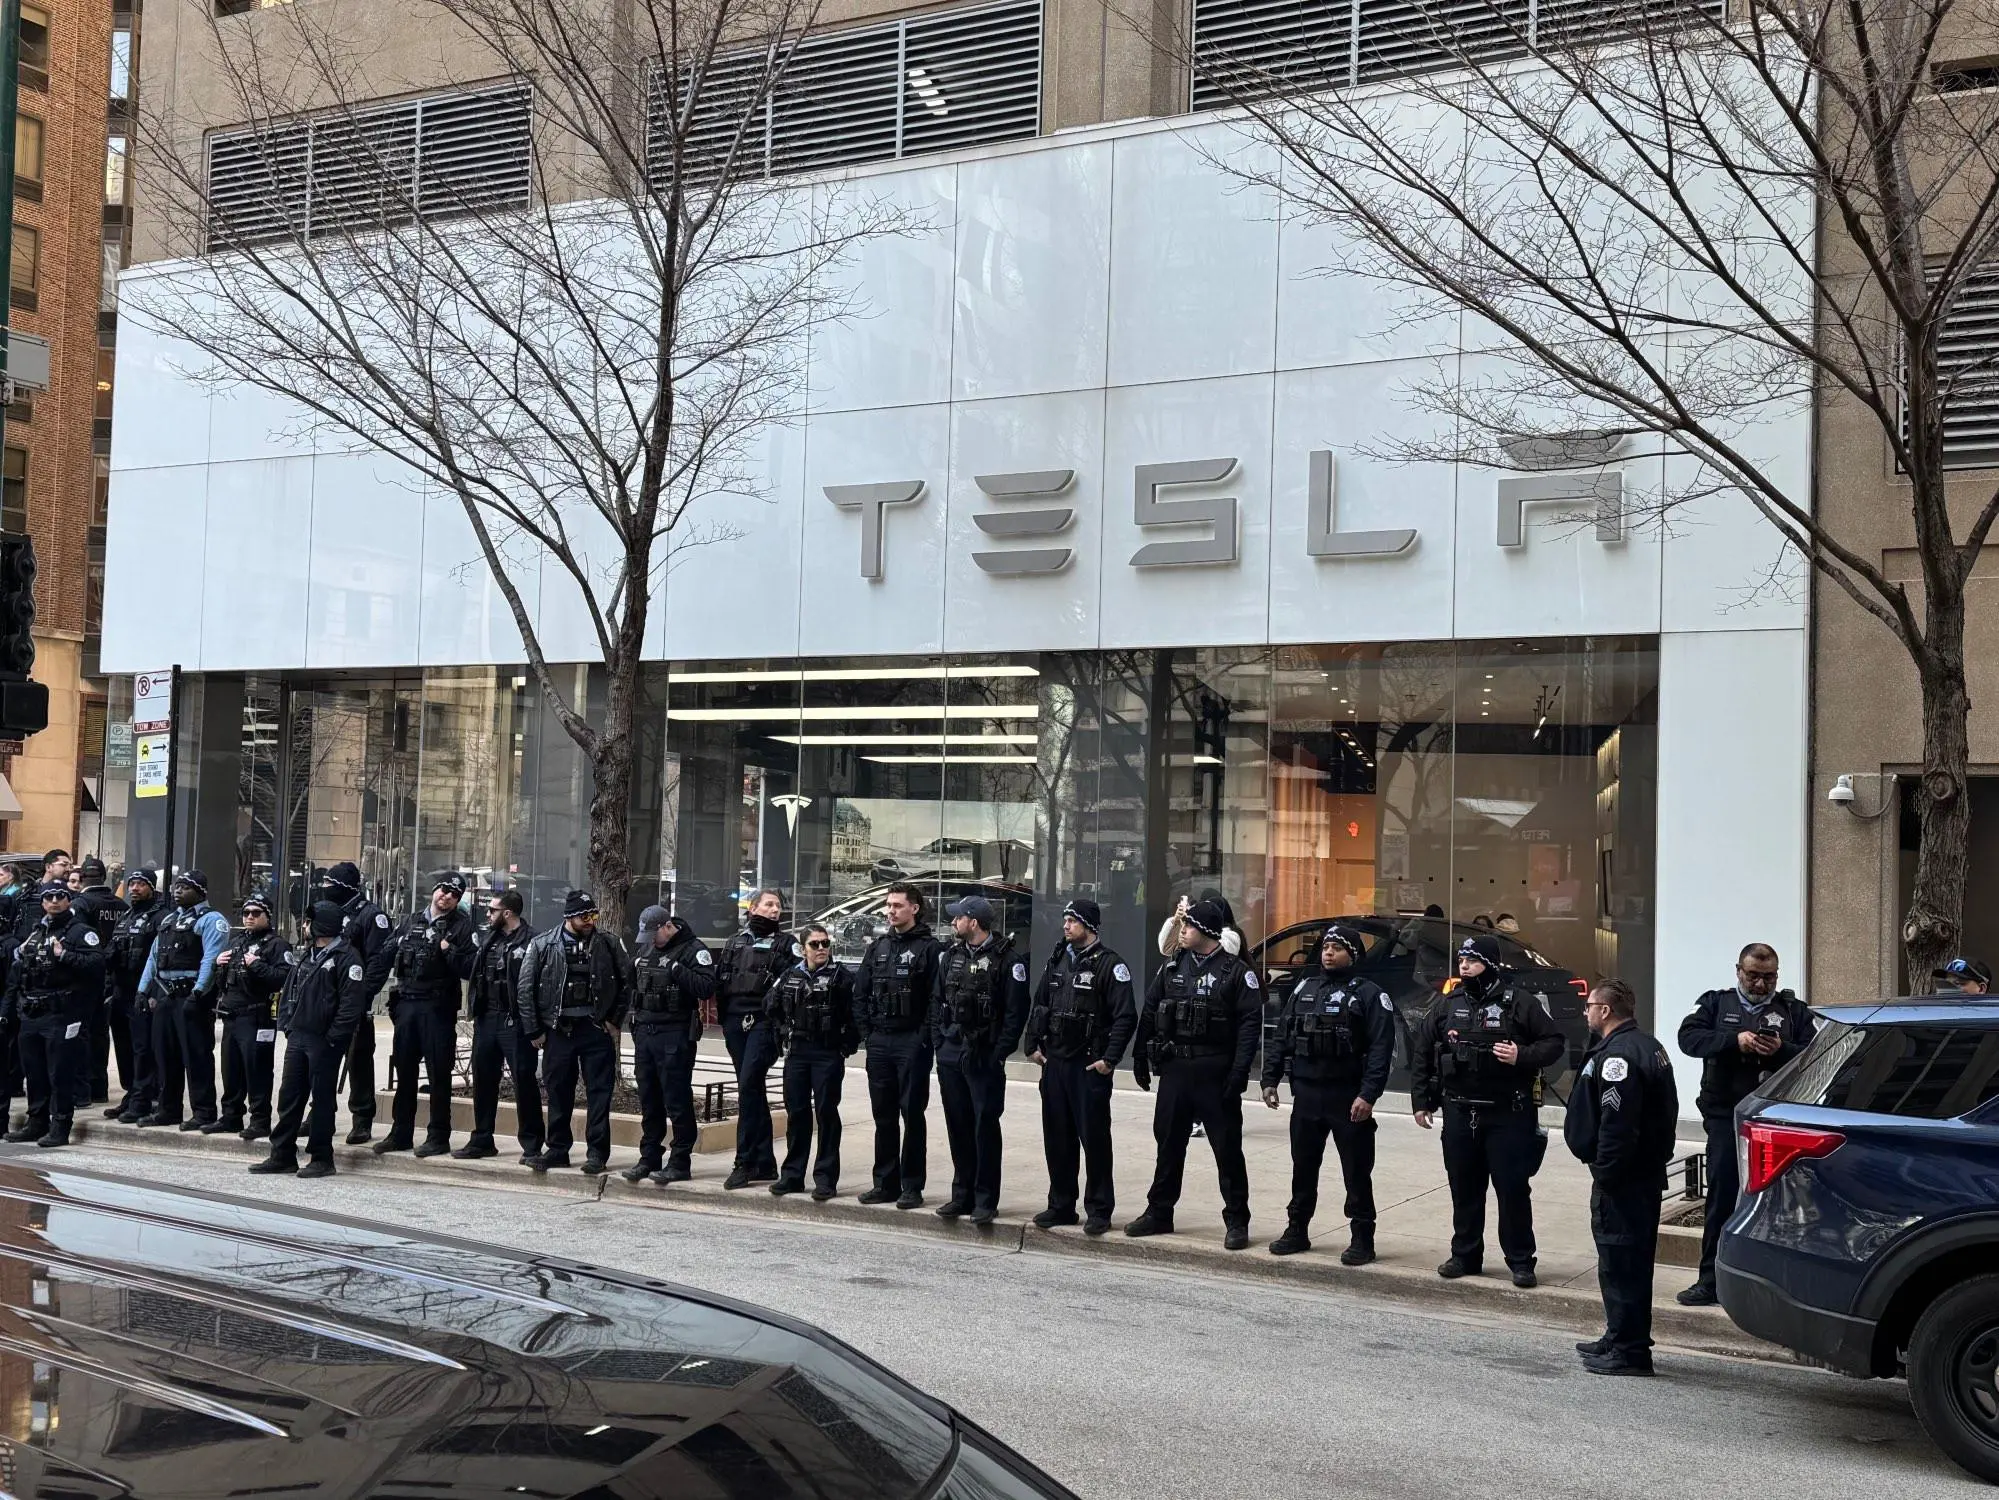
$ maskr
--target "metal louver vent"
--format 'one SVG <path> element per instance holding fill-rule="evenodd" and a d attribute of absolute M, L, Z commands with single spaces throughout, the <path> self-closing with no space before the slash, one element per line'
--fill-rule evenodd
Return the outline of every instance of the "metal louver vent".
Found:
<path fill-rule="evenodd" d="M 1722 18 L 1726 0 L 1195 0 L 1192 105 L 1196 110 L 1226 106 L 1233 97 L 1332 88 L 1522 56 L 1534 47 L 1579 46 L 1648 30 Z"/>
<path fill-rule="evenodd" d="M 729 176 L 779 176 L 1034 136 L 1040 132 L 1041 0 L 1011 0 L 1004 4 L 953 10 L 810 36 L 791 44 L 775 88 L 768 88 L 772 54 L 760 49 L 717 58 L 697 83 L 683 70 L 670 90 L 665 69 L 656 72 L 649 108 L 649 165 L 655 184 L 672 180 L 677 110 L 692 91 L 695 105 L 680 138 L 683 176 L 692 183 Z"/>
<path fill-rule="evenodd" d="M 1943 394 L 1942 443 L 1945 463 L 1952 467 L 1999 467 L 1999 265 L 1989 265 L 1967 276 L 1956 303 L 1937 333 L 1937 376 Z"/>
<path fill-rule="evenodd" d="M 209 245 L 212 250 L 240 248 L 335 232 L 359 232 L 429 218 L 526 206 L 531 192 L 532 89 L 525 83 L 511 82 L 496 87 L 449 93 L 346 113 L 280 122 L 261 129 L 216 134 L 208 142 Z"/>

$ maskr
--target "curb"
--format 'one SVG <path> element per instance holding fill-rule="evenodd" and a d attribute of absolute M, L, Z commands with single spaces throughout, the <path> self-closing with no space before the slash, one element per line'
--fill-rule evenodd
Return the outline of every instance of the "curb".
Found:
<path fill-rule="evenodd" d="M 925 1235 L 1005 1253 L 1035 1253 L 1140 1264 L 1149 1268 L 1255 1280 L 1487 1318 L 1520 1317 L 1589 1335 L 1602 1331 L 1602 1305 L 1593 1291 L 1554 1286 L 1520 1291 L 1498 1275 L 1445 1282 L 1428 1269 L 1379 1263 L 1361 1269 L 1341 1266 L 1332 1252 L 1273 1257 L 1262 1239 L 1245 1252 L 1225 1252 L 1218 1239 L 1164 1236 L 1133 1240 L 1119 1231 L 1091 1240 L 1077 1228 L 1039 1230 L 1029 1220 L 1004 1214 L 985 1229 L 936 1217 L 933 1201 L 914 1211 L 860 1204 L 851 1192 L 817 1204 L 807 1194 L 773 1197 L 764 1183 L 731 1192 L 715 1181 L 693 1181 L 668 1188 L 626 1182 L 614 1172 L 590 1179 L 571 1169 L 536 1176 L 507 1157 L 439 1165 L 401 1153 L 378 1157 L 368 1147 L 335 1146 L 339 1174 L 376 1175 L 408 1181 L 562 1197 L 582 1203 L 613 1200 L 624 1206 L 742 1218 L 773 1218 L 822 1227 Z M 1720 1314 L 1654 1303 L 1654 1334 L 1662 1347 L 1776 1363 L 1802 1364 L 1789 1350 L 1750 1337 Z M 247 1164 L 266 1154 L 263 1142 L 81 1121 L 73 1129 L 73 1144 L 138 1154 L 233 1157 Z"/>

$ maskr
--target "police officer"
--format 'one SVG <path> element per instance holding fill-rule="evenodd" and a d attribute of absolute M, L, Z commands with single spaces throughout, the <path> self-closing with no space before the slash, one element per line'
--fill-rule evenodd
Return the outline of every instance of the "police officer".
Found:
<path fill-rule="evenodd" d="M 1951 960 L 1935 972 L 1936 993 L 1981 996 L 1990 994 L 1993 977 L 1991 967 L 1979 958 L 1959 957 Z"/>
<path fill-rule="evenodd" d="M 460 907 L 465 887 L 462 877 L 451 871 L 436 881 L 428 908 L 404 920 L 392 940 L 391 972 L 398 981 L 389 1005 L 393 1024 L 392 1061 L 396 1076 L 390 1131 L 373 1149 L 379 1155 L 413 1148 L 419 1064 L 428 1082 L 430 1105 L 425 1139 L 414 1154 L 422 1159 L 449 1153 L 452 1129 L 451 1098 L 457 1039 L 456 1020 L 464 981 L 471 975 L 477 955 L 477 935 L 469 914 Z"/>
<path fill-rule="evenodd" d="M 78 866 L 83 888 L 72 900 L 73 910 L 90 922 L 104 946 L 108 944 L 118 920 L 128 907 L 108 885 L 106 866 L 97 856 L 89 856 Z M 88 1065 L 80 1076 L 77 1107 L 107 1103 L 109 1096 L 108 1074 L 112 1051 L 110 1011 L 108 1003 L 93 1008 L 86 1032 L 89 1045 Z"/>
<path fill-rule="evenodd" d="M 129 872 L 125 883 L 127 910 L 118 918 L 108 943 L 107 974 L 111 1028 L 125 1094 L 119 1106 L 105 1113 L 122 1124 L 135 1124 L 158 1108 L 157 1062 L 153 1044 L 154 1025 L 150 999 L 142 996 L 140 986 L 159 926 L 168 909 L 158 894 L 155 871 L 142 866 Z"/>
<path fill-rule="evenodd" d="M 1290 1076 L 1293 1108 L 1290 1124 L 1293 1177 L 1286 1231 L 1269 1246 L 1272 1254 L 1287 1255 L 1310 1249 L 1309 1226 L 1317 1205 L 1319 1175 L 1328 1134 L 1332 1136 L 1340 1160 L 1351 1241 L 1339 1259 L 1349 1267 L 1375 1260 L 1376 1209 L 1372 1181 L 1378 1127 L 1372 1112 L 1388 1082 L 1396 1027 L 1393 1002 L 1375 983 L 1350 971 L 1366 951 L 1359 931 L 1334 925 L 1322 934 L 1321 968 L 1302 977 L 1284 1003 L 1265 1054 L 1261 1083 L 1263 1100 L 1272 1110 L 1279 1106 L 1278 1084 Z"/>
<path fill-rule="evenodd" d="M 903 1211 L 921 1206 L 927 1174 L 927 1112 L 932 1062 L 930 1013 L 941 946 L 925 919 L 925 899 L 914 886 L 898 881 L 888 886 L 883 905 L 890 928 L 869 943 L 855 975 L 855 1012 L 866 1049 L 866 1068 L 875 1133 L 873 1187 L 858 1198 L 863 1205 L 892 1202 Z"/>
<path fill-rule="evenodd" d="M 519 969 L 534 929 L 523 920 L 524 899 L 517 889 L 496 892 L 488 903 L 488 924 L 480 935 L 471 977 L 471 1010 L 474 1028 L 471 1060 L 473 1127 L 466 1144 L 451 1152 L 453 1159 L 470 1160 L 497 1156 L 494 1134 L 502 1069 L 513 1077 L 517 1141 L 522 1165 L 542 1151 L 545 1139 L 537 1052 L 520 1023 L 518 1008 Z"/>
<path fill-rule="evenodd" d="M 388 979 L 394 956 L 391 919 L 363 892 L 360 872 L 354 863 L 342 861 L 331 866 L 323 879 L 323 899 L 330 899 L 344 911 L 343 937 L 359 956 L 369 990 L 369 1011 L 352 1030 L 348 1057 L 350 1129 L 345 1142 L 355 1145 L 369 1142 L 377 1109 L 375 1060 L 376 1038 L 372 1015 L 373 1002 Z"/>
<path fill-rule="evenodd" d="M 1738 956 L 1735 987 L 1704 993 L 1677 1032 L 1680 1051 L 1703 1061 L 1702 1079 L 1696 1101 L 1707 1135 L 1707 1196 L 1700 1266 L 1696 1282 L 1679 1293 L 1676 1299 L 1685 1306 L 1713 1306 L 1718 1300 L 1715 1283 L 1715 1258 L 1723 1226 L 1734 1211 L 1739 1193 L 1735 1129 L 1735 1107 L 1763 1081 L 1801 1052 L 1814 1036 L 1815 1022 L 1806 1004 L 1789 990 L 1778 991 L 1779 958 L 1772 946 L 1760 942 L 1747 944 Z"/>
<path fill-rule="evenodd" d="M 630 1004 L 633 965 L 623 946 L 596 928 L 597 906 L 590 893 L 574 889 L 565 896 L 563 925 L 532 938 L 522 961 L 519 982 L 521 1019 L 533 1044 L 542 1051 L 548 1105 L 545 1149 L 526 1164 L 537 1173 L 569 1165 L 575 1090 L 579 1072 L 586 1092 L 586 1175 L 600 1175 L 607 1170 L 610 1147 L 610 1108 L 618 1074 L 619 1032 Z"/>
<path fill-rule="evenodd" d="M 656 904 L 641 912 L 634 966 L 631 1020 L 635 1067 L 642 1117 L 639 1161 L 621 1173 L 629 1183 L 655 1177 L 661 1186 L 689 1178 L 697 1131 L 691 1077 L 702 1024 L 700 1004 L 715 994 L 715 967 L 712 954 L 690 927 Z M 661 1163 L 669 1118 L 672 1126 L 671 1154 Z"/>
<path fill-rule="evenodd" d="M 333 1137 L 340 1065 L 350 1046 L 354 1028 L 367 1024 L 373 994 L 360 953 L 345 934 L 352 929 L 352 914 L 335 901 L 321 900 L 310 910 L 310 946 L 303 954 L 287 953 L 288 972 L 279 1003 L 278 1022 L 286 1037 L 285 1061 L 269 1155 L 248 1169 L 253 1174 L 295 1173 L 303 1179 L 333 1175 Z M 302 1124 L 307 1132 L 307 1162 L 299 1166 L 296 1141 Z"/>
<path fill-rule="evenodd" d="M 1247 1174 L 1242 1148 L 1242 1091 L 1246 1089 L 1259 1038 L 1263 996 L 1253 968 L 1221 946 L 1227 919 L 1216 902 L 1207 899 L 1190 905 L 1183 919 L 1180 951 L 1153 977 L 1138 1019 L 1134 1077 L 1145 1088 L 1155 1068 L 1161 1082 L 1155 1105 L 1156 1168 L 1145 1212 L 1125 1226 L 1128 1237 L 1174 1233 L 1174 1211 L 1181 1193 L 1188 1141 L 1197 1122 L 1203 1126 L 1216 1160 L 1223 1210 L 1226 1250 L 1247 1248 L 1250 1215 Z"/>
<path fill-rule="evenodd" d="M 27 1118 L 21 1126 L 6 1133 L 7 1142 L 34 1140 L 41 1147 L 60 1147 L 69 1143 L 78 1074 L 88 1059 L 86 1032 L 90 1010 L 103 1002 L 103 942 L 87 918 L 71 910 L 71 893 L 61 884 L 47 881 L 41 888 L 42 917 L 17 948 L 10 973 L 6 1005 L 11 1018 L 17 1023 L 27 1099 Z"/>
<path fill-rule="evenodd" d="M 855 1014 L 852 976 L 832 959 L 830 932 L 823 925 L 813 924 L 803 930 L 803 962 L 783 974 L 771 994 L 773 1014 L 785 1051 L 783 1095 L 787 1118 L 787 1152 L 777 1180 L 769 1188 L 775 1197 L 803 1191 L 809 1156 L 813 1172 L 812 1199 L 823 1203 L 837 1194 L 842 1127 L 840 1108 L 846 1061 L 861 1045 Z M 818 1154 L 811 1156 L 815 1130 L 818 1138 Z"/>
<path fill-rule="evenodd" d="M 201 1128 L 204 1135 L 239 1132 L 245 1140 L 257 1140 L 270 1133 L 277 1003 L 289 973 L 289 944 L 273 928 L 270 908 L 262 898 L 252 897 L 242 902 L 243 929 L 217 959 L 218 1014 L 222 1023 L 222 1095 L 217 1119 Z"/>
<path fill-rule="evenodd" d="M 1006 935 L 995 936 L 996 915 L 989 900 L 969 895 L 946 909 L 956 935 L 940 955 L 931 1024 L 940 1093 L 953 1167 L 951 1195 L 936 1213 L 945 1220 L 968 1214 L 975 1225 L 986 1226 L 996 1219 L 1001 1185 L 1002 1120 L 1006 1088 L 1006 1058 L 1014 1051 L 1025 1025 L 1030 997 L 1026 965 Z"/>
<path fill-rule="evenodd" d="M 1033 1220 L 1042 1229 L 1077 1223 L 1079 1153 L 1085 1174 L 1082 1198 L 1087 1235 L 1107 1233 L 1115 1203 L 1110 1108 L 1111 1077 L 1132 1038 L 1137 1022 L 1130 970 L 1118 955 L 1100 942 L 1101 913 L 1096 901 L 1073 898 L 1063 911 L 1063 938 L 1039 979 L 1022 1042 L 1031 1060 L 1043 1069 L 1040 1084 L 1045 1155 L 1050 1179 L 1048 1207 Z"/>
<path fill-rule="evenodd" d="M 780 975 L 799 960 L 795 941 L 780 929 L 784 898 L 777 890 L 766 888 L 756 893 L 744 926 L 724 948 L 717 966 L 717 1014 L 738 1082 L 737 1146 L 733 1168 L 723 1186 L 734 1189 L 777 1178 L 777 1171 L 766 1079 L 779 1054 L 775 1031 L 768 1012 L 768 995 Z"/>
<path fill-rule="evenodd" d="M 1498 1238 L 1515 1287 L 1536 1286 L 1536 1252 L 1530 1182 L 1545 1156 L 1546 1138 L 1539 1126 L 1540 1070 L 1564 1056 L 1565 1040 L 1546 1009 L 1501 965 L 1498 938 L 1483 934 L 1466 939 L 1458 952 L 1459 986 L 1438 998 L 1418 1026 L 1412 1042 L 1412 1102 L 1416 1124 L 1428 1130 L 1441 1103 L 1443 1115 L 1443 1156 L 1453 1204 L 1451 1255 L 1437 1270 L 1447 1280 L 1482 1272 L 1486 1191 L 1489 1182 L 1498 1206 Z"/>
<path fill-rule="evenodd" d="M 40 903 L 40 885 L 45 884 L 62 884 L 67 889 L 67 880 L 72 862 L 68 850 L 50 849 L 43 854 L 41 880 L 28 887 L 16 907 L 13 933 L 17 942 L 23 940 L 39 923 L 43 914 Z"/>
<path fill-rule="evenodd" d="M 1571 1152 L 1590 1169 L 1592 1178 L 1591 1221 L 1606 1321 L 1603 1338 L 1576 1345 L 1586 1370 L 1601 1375 L 1652 1375 L 1652 1289 L 1661 1203 L 1675 1146 L 1678 1100 L 1671 1062 L 1656 1039 L 1637 1028 L 1635 991 L 1621 979 L 1599 983 L 1586 1001 L 1586 1016 L 1594 1038 L 1569 1101 L 1564 1138 Z"/>
<path fill-rule="evenodd" d="M 213 990 L 215 962 L 229 942 L 229 922 L 208 904 L 206 876 L 197 869 L 175 876 L 169 891 L 175 908 L 162 918 L 141 982 L 141 991 L 152 999 L 153 1041 L 159 1089 L 156 1108 L 139 1123 L 143 1126 L 179 1125 L 184 1131 L 194 1131 L 216 1118 Z M 183 1083 L 186 1089 L 189 1113 L 183 1118 Z"/>

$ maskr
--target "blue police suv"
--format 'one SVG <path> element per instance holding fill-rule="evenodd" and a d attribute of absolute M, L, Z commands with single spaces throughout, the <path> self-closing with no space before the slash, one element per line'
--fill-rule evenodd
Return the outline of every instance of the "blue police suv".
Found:
<path fill-rule="evenodd" d="M 1956 1463 L 1988 1482 L 1999 1483 L 1999 997 L 1938 996 L 1868 1005 L 1823 1007 L 1821 1029 L 1810 1047 L 1741 1106 L 1737 1120 L 1744 1192 L 1719 1245 L 1718 1290 L 1724 1309 L 1746 1330 L 1837 1371 L 1865 1378 L 1906 1374 L 1913 1405 L 1926 1430 Z"/>

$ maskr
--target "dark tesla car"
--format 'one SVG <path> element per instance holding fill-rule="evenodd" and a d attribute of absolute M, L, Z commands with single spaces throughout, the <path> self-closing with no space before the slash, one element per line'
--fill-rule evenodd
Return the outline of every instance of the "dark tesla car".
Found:
<path fill-rule="evenodd" d="M 816 1329 L 730 1300 L 580 1264 L 19 1161 L 0 1159 L 0 1410 L 0 1491 L 41 1500 L 209 1500 L 230 1495 L 352 1497 L 569 1497 L 573 1500 L 683 1500 L 697 1496 L 830 1500 L 1063 1500 L 1071 1494 L 949 1408 Z"/>
<path fill-rule="evenodd" d="M 1359 929 L 1367 949 L 1356 970 L 1380 986 L 1397 1005 L 1398 1023 L 1392 1087 L 1407 1088 L 1410 1029 L 1455 975 L 1455 954 L 1466 937 L 1487 936 L 1499 941 L 1503 962 L 1519 974 L 1569 1039 L 1569 1057 L 1549 1067 L 1544 1077 L 1565 1096 L 1567 1076 L 1586 1051 L 1588 1036 L 1582 1013 L 1588 981 L 1542 956 L 1520 936 L 1418 915 L 1328 916 L 1284 928 L 1251 950 L 1255 960 L 1266 974 L 1274 1006 L 1300 978 L 1320 966 L 1320 941 L 1326 927 L 1335 923 Z"/>

